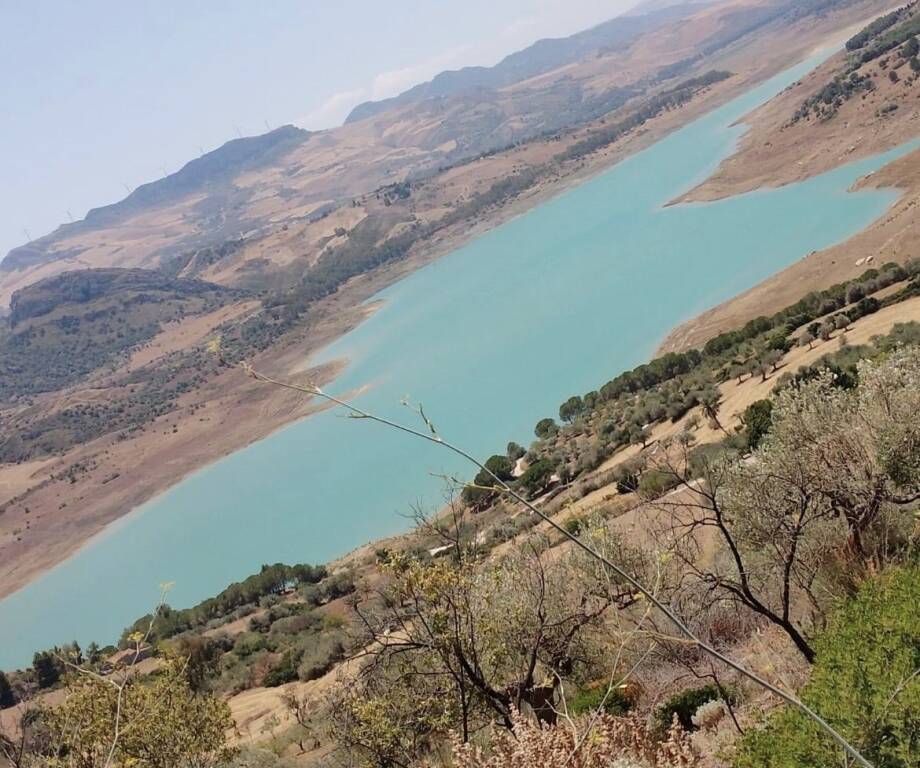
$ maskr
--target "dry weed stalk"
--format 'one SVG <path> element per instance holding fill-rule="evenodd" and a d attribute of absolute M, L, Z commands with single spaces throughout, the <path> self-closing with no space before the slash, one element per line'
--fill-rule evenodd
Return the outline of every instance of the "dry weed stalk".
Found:
<path fill-rule="evenodd" d="M 571 730 L 560 726 L 542 726 L 516 712 L 512 714 L 513 731 L 499 731 L 494 735 L 488 756 L 480 746 L 464 743 L 455 733 L 452 745 L 452 765 L 456 768 L 526 768 L 568 765 L 574 768 L 693 768 L 699 764 L 699 759 L 692 748 L 689 736 L 675 720 L 664 739 L 660 741 L 640 715 L 617 717 L 602 713 L 594 719 L 590 738 L 579 744 Z"/>

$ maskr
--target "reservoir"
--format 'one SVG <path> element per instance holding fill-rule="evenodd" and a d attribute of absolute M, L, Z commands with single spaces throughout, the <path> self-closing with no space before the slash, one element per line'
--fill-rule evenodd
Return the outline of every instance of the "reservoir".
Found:
<path fill-rule="evenodd" d="M 826 53 L 785 72 L 600 175 L 480 237 L 379 294 L 383 305 L 365 323 L 322 352 L 322 359 L 347 358 L 350 364 L 329 390 L 341 394 L 365 386 L 355 404 L 406 422 L 414 415 L 399 403 L 407 395 L 421 404 L 442 435 L 480 457 L 503 451 L 509 439 L 529 445 L 538 419 L 555 414 L 567 396 L 597 389 L 618 373 L 648 359 L 666 332 L 685 319 L 750 287 L 809 253 L 846 239 L 879 217 L 897 196 L 893 191 L 846 192 L 854 181 L 911 149 L 906 146 L 782 189 L 760 191 L 713 203 L 664 207 L 668 201 L 707 177 L 732 150 L 744 129 L 731 124 L 818 64 Z M 374 538 L 407 529 L 409 506 L 420 501 L 432 509 L 443 503 L 439 473 L 471 476 L 474 470 L 438 447 L 329 410 L 295 424 L 207 468 L 120 520 L 69 560 L 0 603 L 0 669 L 27 665 L 35 650 L 70 641 L 114 643 L 124 626 L 154 608 L 163 582 L 175 583 L 168 602 L 185 608 L 272 562 L 324 562 Z"/>

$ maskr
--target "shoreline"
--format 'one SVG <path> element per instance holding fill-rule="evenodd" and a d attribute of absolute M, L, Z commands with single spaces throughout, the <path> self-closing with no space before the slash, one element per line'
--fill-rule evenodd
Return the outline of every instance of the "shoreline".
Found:
<path fill-rule="evenodd" d="M 716 88 L 679 112 L 679 118 L 669 115 L 609 148 L 561 179 L 540 184 L 471 225 L 457 226 L 421 246 L 402 261 L 353 279 L 328 303 L 316 327 L 306 330 L 277 350 L 270 350 L 257 365 L 261 368 L 286 376 L 304 373 L 316 355 L 359 325 L 380 305 L 366 305 L 379 291 L 459 247 L 606 171 L 626 157 L 637 154 L 668 135 L 769 78 L 785 67 L 768 65 L 744 76 L 731 78 L 723 88 Z M 233 435 L 224 435 L 220 445 L 176 450 L 171 446 L 145 446 L 148 452 L 170 454 L 170 464 L 182 464 L 181 471 L 168 471 L 157 478 L 140 477 L 140 487 L 120 504 L 109 503 L 85 520 L 70 523 L 65 542 L 43 550 L 43 556 L 0 576 L 0 600 L 27 586 L 111 529 L 112 525 L 139 511 L 145 505 L 196 472 L 202 471 L 226 456 L 291 425 L 320 410 L 292 402 L 290 398 L 273 392 L 254 396 L 244 405 L 244 414 L 232 413 L 237 429 Z M 215 385 L 216 396 L 207 399 L 224 418 L 230 416 L 227 400 L 243 401 L 238 384 L 225 382 L 225 391 Z M 346 362 L 339 362 L 323 384 L 336 380 Z M 78 452 L 91 453 L 101 446 L 82 446 Z M 686 324 L 673 328 L 662 344 Z M 357 545 L 351 552 L 360 551 L 371 544 Z M 266 411 L 272 418 L 265 424 Z"/>

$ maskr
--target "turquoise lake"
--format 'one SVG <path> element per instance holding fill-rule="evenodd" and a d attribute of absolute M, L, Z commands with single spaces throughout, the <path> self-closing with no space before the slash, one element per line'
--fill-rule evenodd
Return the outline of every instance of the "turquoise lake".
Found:
<path fill-rule="evenodd" d="M 621 371 L 648 359 L 664 335 L 679 322 L 744 290 L 811 252 L 848 238 L 881 215 L 896 197 L 893 191 L 847 193 L 851 183 L 912 148 L 904 147 L 786 188 L 759 191 L 715 203 L 662 207 L 671 199 L 702 180 L 729 154 L 744 129 L 730 124 L 817 65 L 817 57 L 796 66 L 602 174 L 481 237 L 380 293 L 383 305 L 369 320 L 323 352 L 322 359 L 348 357 L 350 365 L 330 389 L 340 394 L 367 384 L 357 404 L 401 420 L 413 417 L 399 402 L 406 394 L 421 402 L 444 436 L 482 457 L 501 450 L 511 438 L 528 445 L 537 419 L 557 414 L 558 405 L 570 395 L 595 389 Z M 406 529 L 410 505 L 421 500 L 433 509 L 441 503 L 441 482 L 430 473 L 472 473 L 443 450 L 372 424 L 327 412 L 297 423 L 201 471 L 113 525 L 71 559 L 0 603 L 0 669 L 28 664 L 34 650 L 72 640 L 114 642 L 124 626 L 154 607 L 162 582 L 175 582 L 168 602 L 186 607 L 271 562 L 324 562 L 370 540 Z"/>

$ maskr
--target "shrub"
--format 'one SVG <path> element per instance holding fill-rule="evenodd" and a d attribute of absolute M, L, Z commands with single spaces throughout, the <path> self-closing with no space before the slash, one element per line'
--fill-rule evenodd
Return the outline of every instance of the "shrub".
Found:
<path fill-rule="evenodd" d="M 288 651 L 283 656 L 279 664 L 272 668 L 265 677 L 263 683 L 267 687 L 277 687 L 298 679 L 298 675 L 297 668 L 298 660 L 292 652 Z"/>
<path fill-rule="evenodd" d="M 322 617 L 312 612 L 308 613 L 280 618 L 271 624 L 270 634 L 275 635 L 296 635 L 308 631 L 314 631 L 320 628 L 323 622 Z"/>
<path fill-rule="evenodd" d="M 600 707 L 606 713 L 612 715 L 623 715 L 630 711 L 637 703 L 638 689 L 627 684 L 625 687 L 615 687 L 610 690 L 608 695 L 608 685 L 595 685 L 580 689 L 567 704 L 574 715 L 579 715 L 590 712 L 597 711 Z"/>
<path fill-rule="evenodd" d="M 343 569 L 315 584 L 307 584 L 302 586 L 299 591 L 306 603 L 311 606 L 317 606 L 324 605 L 334 600 L 352 593 L 356 588 L 354 575 L 349 569 Z"/>
<path fill-rule="evenodd" d="M 801 697 L 862 752 L 878 768 L 906 768 L 920 764 L 920 678 L 916 673 L 920 659 L 920 624 L 917 620 L 917 596 L 920 592 L 920 566 L 898 569 L 865 584 L 832 618 L 825 632 L 816 641 L 817 660 L 810 680 Z M 841 749 L 809 720 L 795 710 L 785 708 L 776 712 L 764 729 L 747 734 L 734 761 L 735 768 L 784 768 L 792 765 L 813 768 L 830 768 L 841 765 Z"/>
<path fill-rule="evenodd" d="M 577 536 L 582 530 L 586 522 L 584 518 L 577 516 L 572 516 L 563 522 L 563 528 L 569 533 Z"/>
<path fill-rule="evenodd" d="M 268 643 L 267 639 L 264 635 L 257 633 L 246 633 L 241 635 L 236 639 L 233 650 L 236 655 L 241 658 L 245 658 L 255 653 L 268 647 Z"/>
<path fill-rule="evenodd" d="M 627 462 L 616 467 L 614 475 L 617 491 L 621 494 L 631 493 L 637 491 L 639 487 L 639 467 L 632 463 Z"/>
<path fill-rule="evenodd" d="M 518 768 L 536 766 L 568 766 L 572 768 L 634 768 L 649 766 L 660 768 L 692 768 L 704 764 L 693 749 L 689 735 L 678 726 L 670 728 L 661 741 L 641 716 L 634 714 L 624 717 L 616 717 L 604 714 L 590 722 L 591 737 L 582 741 L 578 735 L 589 727 L 588 717 L 576 720 L 573 728 L 568 724 L 541 726 L 515 712 L 512 717 L 513 730 L 495 732 L 488 752 L 480 745 L 473 743 L 462 744 L 459 739 L 452 739 L 451 765 L 457 768 Z"/>
<path fill-rule="evenodd" d="M 691 719 L 694 726 L 698 729 L 708 730 L 714 728 L 722 719 L 726 713 L 726 708 L 724 702 L 720 700 L 712 700 L 700 706 Z"/>
<path fill-rule="evenodd" d="M 643 473 L 640 478 L 638 485 L 639 494 L 643 497 L 649 499 L 653 499 L 658 498 L 679 484 L 679 478 L 673 473 L 656 469 L 652 469 Z"/>
<path fill-rule="evenodd" d="M 345 650 L 341 637 L 338 633 L 325 633 L 312 640 L 304 652 L 297 670 L 297 677 L 303 681 L 310 681 L 323 676 L 338 662 L 344 658 Z"/>
<path fill-rule="evenodd" d="M 657 723 L 662 730 L 666 730 L 671 724 L 675 715 L 683 728 L 687 730 L 692 730 L 696 727 L 693 722 L 693 717 L 701 706 L 712 701 L 717 701 L 721 698 L 718 687 L 713 684 L 700 687 L 688 689 L 671 697 L 655 711 L 655 718 Z"/>

